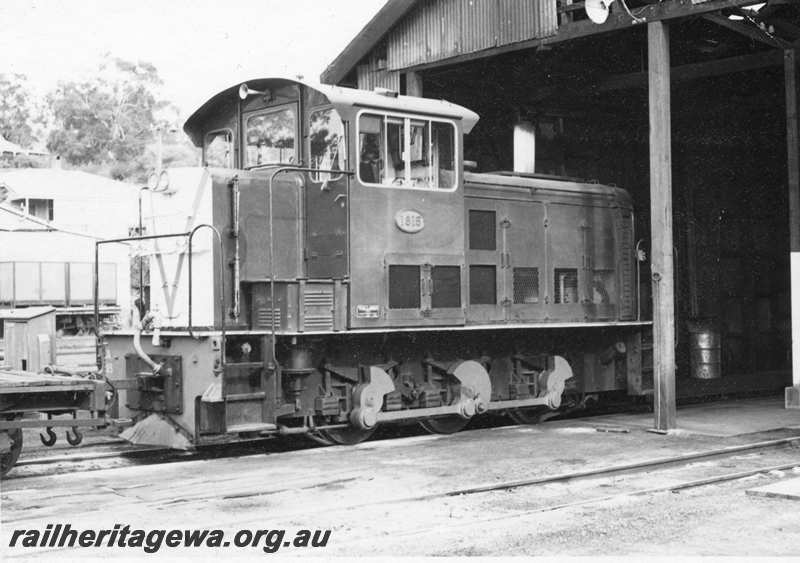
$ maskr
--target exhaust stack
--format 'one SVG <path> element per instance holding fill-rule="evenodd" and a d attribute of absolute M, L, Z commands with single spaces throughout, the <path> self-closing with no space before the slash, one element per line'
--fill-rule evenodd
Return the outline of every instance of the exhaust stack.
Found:
<path fill-rule="evenodd" d="M 520 121 L 514 128 L 514 156 L 513 171 L 519 173 L 535 173 L 535 129 L 534 124 L 526 121 Z"/>

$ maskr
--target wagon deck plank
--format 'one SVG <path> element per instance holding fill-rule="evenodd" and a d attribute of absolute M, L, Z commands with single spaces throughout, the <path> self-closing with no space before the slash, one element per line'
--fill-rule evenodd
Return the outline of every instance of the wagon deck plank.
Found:
<path fill-rule="evenodd" d="M 34 387 L 61 387 L 74 388 L 78 390 L 85 388 L 94 388 L 94 382 L 80 377 L 73 376 L 47 375 L 9 370 L 0 370 L 0 393 L 10 393 Z"/>

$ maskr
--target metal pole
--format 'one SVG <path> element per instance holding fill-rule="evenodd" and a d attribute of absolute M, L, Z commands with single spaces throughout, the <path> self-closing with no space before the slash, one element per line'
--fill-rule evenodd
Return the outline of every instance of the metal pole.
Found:
<path fill-rule="evenodd" d="M 224 280 L 225 276 L 224 271 L 225 260 L 224 253 L 224 247 L 220 233 L 212 224 L 200 224 L 193 228 L 188 237 L 188 330 L 190 337 L 196 338 L 193 332 L 192 313 L 192 254 L 192 243 L 194 234 L 201 228 L 207 228 L 211 230 L 215 236 L 219 246 L 220 266 L 219 270 L 220 298 L 219 302 L 220 306 L 221 334 L 222 344 L 222 365 L 225 359 L 224 347 L 226 338 L 225 317 L 225 289 Z"/>
<path fill-rule="evenodd" d="M 143 264 L 143 258 L 141 255 L 141 249 L 140 247 L 139 266 L 139 281 L 140 303 L 139 312 L 140 318 L 143 318 L 145 313 L 148 308 L 144 298 L 144 287 Z M 150 190 L 149 186 L 144 186 L 139 189 L 138 198 L 138 233 L 139 237 L 143 237 L 143 223 L 142 200 L 142 192 L 145 190 Z"/>

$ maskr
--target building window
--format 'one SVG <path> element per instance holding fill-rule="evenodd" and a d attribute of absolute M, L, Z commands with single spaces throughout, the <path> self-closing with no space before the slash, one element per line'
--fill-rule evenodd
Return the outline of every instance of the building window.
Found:
<path fill-rule="evenodd" d="M 233 157 L 233 133 L 229 130 L 211 131 L 206 137 L 204 156 L 204 165 L 209 167 L 234 168 Z"/>
<path fill-rule="evenodd" d="M 245 168 L 273 164 L 294 164 L 297 158 L 295 141 L 297 129 L 296 110 L 294 106 L 279 107 L 249 115 L 246 119 L 245 130 Z"/>
<path fill-rule="evenodd" d="M 400 116 L 365 113 L 359 117 L 359 168 L 359 179 L 363 184 L 434 190 L 454 190 L 457 183 L 455 164 L 456 155 L 455 142 L 455 127 L 452 123 Z"/>
<path fill-rule="evenodd" d="M 11 201 L 11 204 L 17 207 L 24 212 L 32 216 L 43 220 L 50 221 L 54 221 L 54 200 L 50 199 L 37 199 L 16 199 Z"/>

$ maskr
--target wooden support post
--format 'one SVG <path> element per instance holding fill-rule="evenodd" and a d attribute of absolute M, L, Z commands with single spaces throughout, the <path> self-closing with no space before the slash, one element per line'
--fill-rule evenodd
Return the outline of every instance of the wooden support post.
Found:
<path fill-rule="evenodd" d="M 670 66 L 668 25 L 662 22 L 649 22 L 648 27 L 648 50 L 650 154 L 651 240 L 651 259 L 653 294 L 654 398 L 655 430 L 662 432 L 676 428 L 675 378 L 675 337 L 672 200 L 670 90 Z"/>
<path fill-rule="evenodd" d="M 406 79 L 406 95 L 421 97 L 423 96 L 423 82 L 421 74 L 412 70 L 405 73 Z"/>
<path fill-rule="evenodd" d="M 784 53 L 784 63 L 787 135 L 787 159 L 789 202 L 790 240 L 791 312 L 792 347 L 792 386 L 786 388 L 785 399 L 785 408 L 800 408 L 800 153 L 800 132 L 798 127 L 797 56 L 795 49 L 787 49 Z"/>

